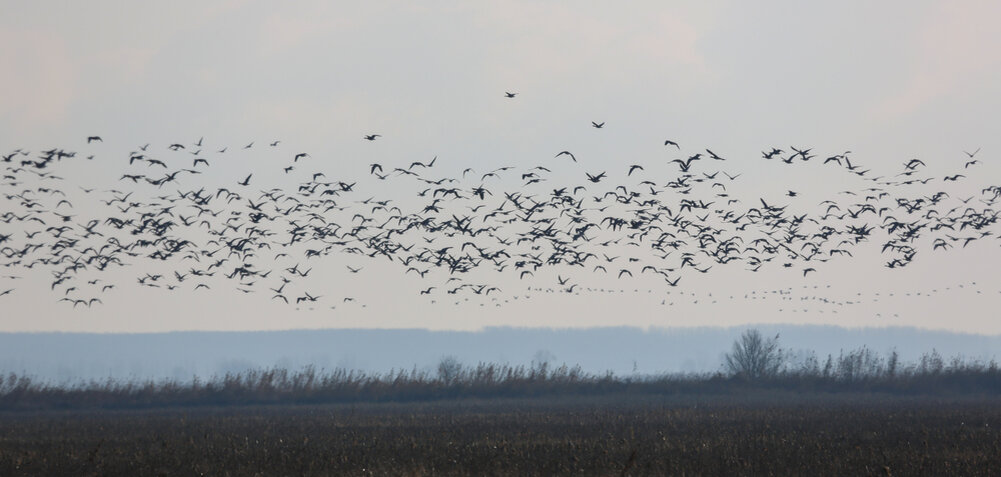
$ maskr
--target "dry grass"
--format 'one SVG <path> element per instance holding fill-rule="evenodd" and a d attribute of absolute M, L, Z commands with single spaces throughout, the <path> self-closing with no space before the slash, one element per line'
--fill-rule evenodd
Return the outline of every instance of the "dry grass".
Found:
<path fill-rule="evenodd" d="M 761 391 L 740 398 L 680 396 L 669 398 L 612 395 L 586 398 L 499 400 L 460 400 L 434 403 L 256 407 L 176 410 L 10 413 L 0 416 L 0 475 L 401 475 L 991 475 L 1001 468 L 1001 406 L 996 398 L 904 398 L 870 394 L 830 395 Z"/>

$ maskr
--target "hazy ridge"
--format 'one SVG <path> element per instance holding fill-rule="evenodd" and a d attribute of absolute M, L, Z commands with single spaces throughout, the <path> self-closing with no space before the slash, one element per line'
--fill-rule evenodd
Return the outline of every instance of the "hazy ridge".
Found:
<path fill-rule="evenodd" d="M 40 333 L 0 333 L 0 372 L 17 372 L 56 382 L 111 378 L 190 379 L 255 368 L 277 366 L 295 369 L 310 364 L 326 369 L 338 367 L 381 373 L 393 369 L 430 368 L 447 354 L 469 364 L 480 362 L 530 364 L 537 360 L 580 365 L 587 372 L 611 371 L 617 374 L 718 371 L 721 357 L 744 327 L 722 328 L 653 328 L 607 327 L 576 329 L 522 328 L 487 328 L 481 331 L 435 331 L 419 329 L 337 329 L 229 332 L 181 332 L 140 334 Z M 882 354 L 896 348 L 904 361 L 916 360 L 921 354 L 934 349 L 947 358 L 961 354 L 964 358 L 990 360 L 1001 354 L 1001 337 L 927 330 L 905 327 L 868 328 L 804 325 L 753 325 L 766 334 L 780 334 L 781 346 L 792 351 L 813 350 L 821 357 L 864 346 Z"/>

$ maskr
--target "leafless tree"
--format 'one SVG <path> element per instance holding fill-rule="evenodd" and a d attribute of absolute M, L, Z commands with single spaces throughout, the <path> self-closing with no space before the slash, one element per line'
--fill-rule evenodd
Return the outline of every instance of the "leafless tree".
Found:
<path fill-rule="evenodd" d="M 772 338 L 765 338 L 757 329 L 748 329 L 734 343 L 731 353 L 726 353 L 724 363 L 728 371 L 733 375 L 749 379 L 758 379 L 776 376 L 784 363 L 784 352 L 779 348 L 778 335 Z"/>
<path fill-rule="evenodd" d="M 439 361 L 438 368 L 438 376 L 444 385 L 451 385 L 455 383 L 461 375 L 463 366 L 457 358 L 453 356 L 445 356 Z"/>

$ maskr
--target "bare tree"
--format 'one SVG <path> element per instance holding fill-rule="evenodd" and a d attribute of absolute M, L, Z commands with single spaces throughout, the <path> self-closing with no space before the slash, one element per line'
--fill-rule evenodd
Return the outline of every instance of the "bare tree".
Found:
<path fill-rule="evenodd" d="M 461 375 L 463 366 L 459 360 L 454 356 L 449 355 L 441 358 L 438 365 L 438 376 L 444 385 L 451 385 L 455 383 Z"/>
<path fill-rule="evenodd" d="M 778 335 L 772 338 L 764 338 L 757 329 L 748 329 L 734 343 L 731 353 L 725 354 L 725 365 L 729 372 L 733 375 L 750 379 L 759 379 L 775 376 L 784 364 L 784 355 L 778 344 Z"/>

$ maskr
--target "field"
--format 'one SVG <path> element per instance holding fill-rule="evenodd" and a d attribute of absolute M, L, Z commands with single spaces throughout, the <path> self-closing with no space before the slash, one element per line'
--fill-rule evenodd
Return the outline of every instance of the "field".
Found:
<path fill-rule="evenodd" d="M 762 391 L 738 397 L 679 396 L 669 397 L 615 395 L 532 399 L 466 399 L 419 403 L 343 404 L 301 406 L 201 407 L 181 409 L 11 412 L 0 415 L 0 475 L 631 475 L 991 475 L 1001 468 L 1001 404 L 997 397 L 905 397 L 876 394 L 807 394 L 777 391 Z"/>

